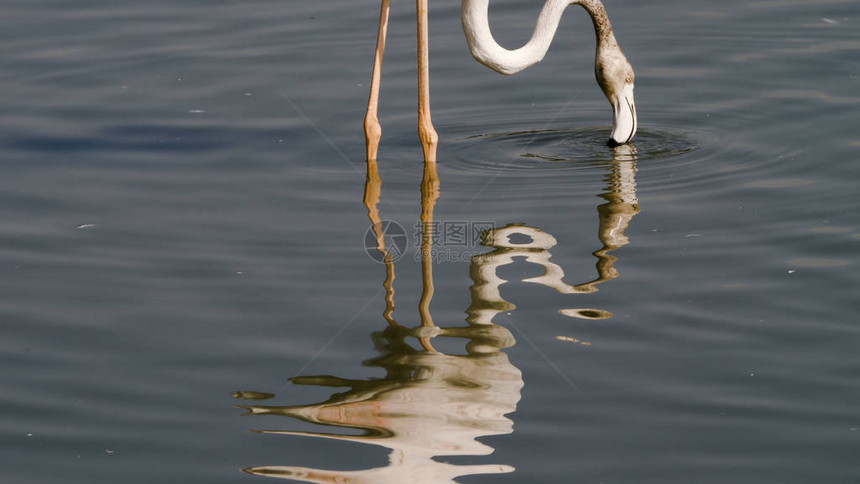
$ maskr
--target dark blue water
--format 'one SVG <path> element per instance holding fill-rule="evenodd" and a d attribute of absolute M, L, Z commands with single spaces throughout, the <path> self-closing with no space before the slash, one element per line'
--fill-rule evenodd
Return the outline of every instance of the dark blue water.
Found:
<path fill-rule="evenodd" d="M 441 138 L 436 169 L 425 169 L 416 133 L 414 5 L 393 4 L 380 111 L 383 133 L 378 166 L 365 163 L 362 128 L 379 7 L 373 2 L 165 1 L 135 2 L 0 1 L 0 359 L 2 480 L 31 483 L 265 482 L 265 475 L 310 482 L 860 483 L 860 327 L 857 322 L 860 152 L 860 5 L 852 1 L 605 2 L 619 41 L 634 67 L 640 130 L 632 147 L 614 150 L 604 145 L 612 114 L 593 79 L 593 36 L 589 19 L 575 6 L 568 11 L 544 62 L 514 77 L 502 77 L 471 60 L 459 24 L 459 2 L 446 0 L 430 4 L 431 90 L 434 120 Z M 490 21 L 499 42 L 514 48 L 529 38 L 541 1 L 495 0 Z M 372 220 L 403 228 L 376 241 Z M 421 244 L 434 250 L 422 261 Z"/>

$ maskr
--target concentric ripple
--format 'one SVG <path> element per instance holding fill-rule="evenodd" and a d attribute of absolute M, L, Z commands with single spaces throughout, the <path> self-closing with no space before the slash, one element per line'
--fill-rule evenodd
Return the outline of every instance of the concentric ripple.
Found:
<path fill-rule="evenodd" d="M 668 130 L 643 130 L 638 132 L 633 143 L 614 148 L 607 146 L 608 128 L 579 128 L 575 129 L 554 129 L 527 131 L 495 132 L 471 135 L 461 139 L 453 150 L 457 154 L 452 161 L 457 168 L 467 171 L 495 172 L 504 171 L 519 175 L 526 170 L 546 175 L 546 171 L 573 171 L 615 160 L 633 159 L 642 160 L 680 156 L 697 150 L 700 144 L 687 133 Z"/>
<path fill-rule="evenodd" d="M 651 124 L 638 132 L 632 142 L 615 148 L 607 146 L 609 127 L 533 130 L 487 129 L 482 133 L 462 132 L 458 140 L 449 142 L 448 155 L 443 161 L 448 169 L 464 174 L 473 173 L 491 177 L 496 185 L 507 190 L 547 188 L 559 184 L 573 186 L 590 178 L 593 170 L 604 171 L 608 162 L 635 161 L 638 167 L 637 183 L 652 194 L 666 194 L 677 200 L 692 197 L 698 199 L 713 197 L 717 199 L 728 190 L 759 180 L 769 180 L 775 167 L 793 155 L 777 147 L 757 145 L 732 139 L 721 129 L 683 129 L 655 124 Z M 530 179 L 527 185 L 518 182 L 525 178 Z"/>

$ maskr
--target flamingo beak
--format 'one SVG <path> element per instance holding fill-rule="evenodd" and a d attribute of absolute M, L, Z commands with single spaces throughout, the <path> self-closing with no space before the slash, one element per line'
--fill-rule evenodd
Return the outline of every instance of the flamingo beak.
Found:
<path fill-rule="evenodd" d="M 613 108 L 613 127 L 609 140 L 607 144 L 612 147 L 624 144 L 631 141 L 637 129 L 637 121 L 632 82 L 624 85 L 620 93 L 611 100 Z"/>

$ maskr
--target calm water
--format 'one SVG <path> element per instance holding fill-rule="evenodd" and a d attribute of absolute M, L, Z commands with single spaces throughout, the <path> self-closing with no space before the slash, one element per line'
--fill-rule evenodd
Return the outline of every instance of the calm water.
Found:
<path fill-rule="evenodd" d="M 430 14 L 433 115 L 441 138 L 437 171 L 424 169 L 416 133 L 414 5 L 394 1 L 380 113 L 384 131 L 378 166 L 365 164 L 362 127 L 378 10 L 376 2 L 8 0 L 0 1 L 0 224 L 0 381 L 2 481 L 28 483 L 274 482 L 264 475 L 310 482 L 348 482 L 860 483 L 860 275 L 860 198 L 860 3 L 853 1 L 606 1 L 618 38 L 635 69 L 640 130 L 632 150 L 604 147 L 612 113 L 592 78 L 593 34 L 585 12 L 571 7 L 545 62 L 515 77 L 502 77 L 471 60 L 460 29 L 457 0 L 433 0 Z M 491 13 L 498 40 L 511 48 L 527 40 L 541 1 L 494 0 Z M 388 259 L 382 262 L 370 220 L 386 220 Z M 435 245 L 433 262 L 420 260 L 421 243 Z"/>

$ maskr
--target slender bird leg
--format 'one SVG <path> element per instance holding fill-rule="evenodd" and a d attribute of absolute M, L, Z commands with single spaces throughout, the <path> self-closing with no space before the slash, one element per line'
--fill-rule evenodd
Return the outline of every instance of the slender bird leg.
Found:
<path fill-rule="evenodd" d="M 419 120 L 419 135 L 423 147 L 425 162 L 436 163 L 436 153 L 438 142 L 438 136 L 432 124 L 429 99 L 429 83 L 428 20 L 428 0 L 417 0 L 418 48 Z"/>
<path fill-rule="evenodd" d="M 365 120 L 364 121 L 364 128 L 366 140 L 367 160 L 376 160 L 377 156 L 379 143 L 381 136 L 381 127 L 377 117 L 382 64 L 385 46 L 389 13 L 390 0 L 382 0 L 381 5 L 380 17 L 371 83 L 371 87 Z"/>

